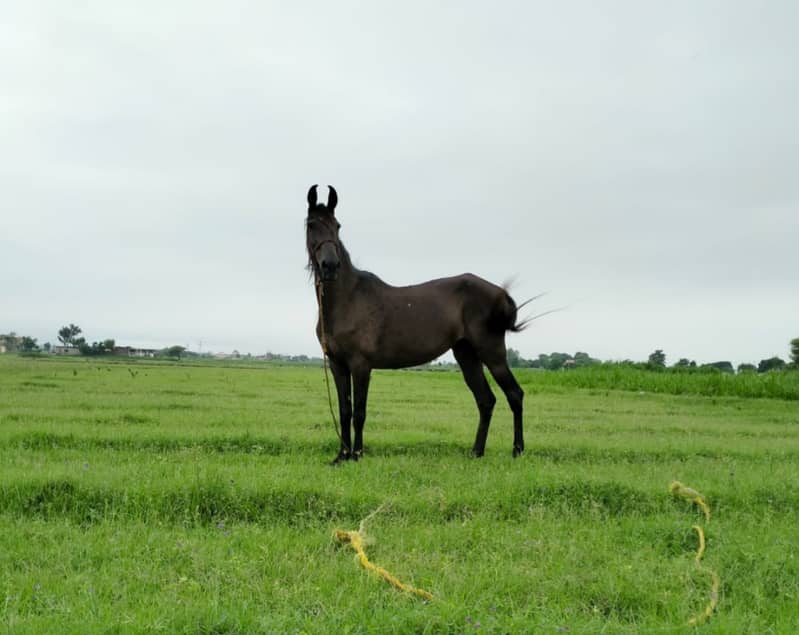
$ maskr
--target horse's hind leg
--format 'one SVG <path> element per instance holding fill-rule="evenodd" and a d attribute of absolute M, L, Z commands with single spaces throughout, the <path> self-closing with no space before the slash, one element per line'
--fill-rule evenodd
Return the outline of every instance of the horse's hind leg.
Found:
<path fill-rule="evenodd" d="M 523 391 L 510 370 L 503 347 L 502 355 L 494 359 L 484 360 L 492 375 L 506 396 L 509 405 L 513 414 L 514 430 L 513 457 L 518 457 L 524 450 L 523 427 L 522 417 L 523 407 Z"/>
<path fill-rule="evenodd" d="M 472 453 L 476 457 L 483 456 L 492 414 L 496 399 L 484 375 L 482 363 L 472 345 L 465 340 L 460 340 L 453 348 L 454 355 L 462 371 L 464 379 L 474 396 L 479 412 L 479 422 Z"/>

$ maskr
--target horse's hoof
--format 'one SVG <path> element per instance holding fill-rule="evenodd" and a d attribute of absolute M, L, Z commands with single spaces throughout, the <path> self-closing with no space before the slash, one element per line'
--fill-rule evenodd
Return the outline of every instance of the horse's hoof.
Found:
<path fill-rule="evenodd" d="M 513 458 L 516 458 L 522 455 L 524 451 L 524 449 L 517 446 L 514 446 L 512 454 Z"/>
<path fill-rule="evenodd" d="M 330 463 L 331 466 L 336 466 L 351 459 L 352 458 L 349 452 L 345 451 L 340 451 L 338 454 Z"/>
<path fill-rule="evenodd" d="M 357 461 L 363 458 L 363 450 L 356 450 L 352 455 L 352 457 L 351 457 L 353 461 Z"/>
<path fill-rule="evenodd" d="M 471 453 L 471 457 L 474 458 L 480 458 L 484 456 L 484 451 L 482 450 L 479 451 L 475 449 L 472 449 Z"/>

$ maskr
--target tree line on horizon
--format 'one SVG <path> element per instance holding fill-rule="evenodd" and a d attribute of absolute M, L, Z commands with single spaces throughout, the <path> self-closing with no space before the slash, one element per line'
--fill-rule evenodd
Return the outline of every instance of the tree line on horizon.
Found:
<path fill-rule="evenodd" d="M 579 351 L 573 354 L 557 352 L 539 354 L 536 359 L 526 359 L 516 349 L 507 348 L 508 365 L 514 368 L 529 368 L 545 370 L 564 370 L 606 364 L 622 365 L 656 372 L 671 371 L 679 372 L 710 371 L 729 373 L 764 372 L 787 370 L 799 370 L 799 337 L 790 340 L 790 354 L 788 362 L 777 356 L 760 360 L 758 364 L 740 363 L 736 369 L 730 361 L 722 361 L 700 364 L 686 358 L 681 358 L 669 367 L 666 363 L 666 355 L 662 349 L 656 349 L 645 362 L 629 360 L 615 361 L 604 361 L 591 357 L 588 353 Z M 61 345 L 77 348 L 81 355 L 88 356 L 109 355 L 114 353 L 116 342 L 111 339 L 89 343 L 81 334 L 82 330 L 78 325 L 71 323 L 59 329 L 57 337 Z M 17 335 L 14 331 L 0 335 L 0 343 L 6 351 L 31 354 L 52 351 L 53 347 L 49 341 L 40 347 L 34 337 Z M 175 345 L 160 350 L 159 355 L 178 359 L 184 356 L 201 356 L 188 350 L 183 346 Z M 266 359 L 303 362 L 314 361 L 304 355 L 294 356 L 267 354 Z"/>
<path fill-rule="evenodd" d="M 100 341 L 89 342 L 80 334 L 84 331 L 78 325 L 71 323 L 58 330 L 57 339 L 61 346 L 66 347 L 76 348 L 81 355 L 88 356 L 110 355 L 115 353 L 116 341 L 111 338 Z M 7 352 L 13 352 L 33 354 L 38 353 L 51 353 L 55 348 L 49 341 L 39 347 L 37 339 L 29 336 L 19 336 L 13 331 L 6 334 L 0 334 L 0 344 L 4 345 Z M 159 354 L 163 356 L 180 358 L 186 350 L 183 346 L 175 345 L 160 350 Z"/>
<path fill-rule="evenodd" d="M 548 354 L 541 354 L 535 359 L 524 359 L 516 349 L 508 348 L 507 353 L 509 366 L 513 368 L 534 368 L 548 370 L 561 370 L 607 364 L 621 365 L 658 372 L 668 371 L 683 372 L 701 371 L 722 372 L 730 374 L 752 372 L 761 373 L 784 370 L 799 370 L 799 337 L 790 341 L 790 357 L 788 362 L 777 356 L 760 360 L 758 364 L 748 363 L 740 363 L 736 369 L 730 361 L 722 361 L 700 364 L 686 358 L 681 358 L 669 367 L 666 363 L 666 355 L 662 349 L 656 349 L 645 362 L 629 360 L 615 361 L 603 361 L 592 357 L 586 352 L 577 352 L 573 355 L 567 353 L 555 352 Z"/>

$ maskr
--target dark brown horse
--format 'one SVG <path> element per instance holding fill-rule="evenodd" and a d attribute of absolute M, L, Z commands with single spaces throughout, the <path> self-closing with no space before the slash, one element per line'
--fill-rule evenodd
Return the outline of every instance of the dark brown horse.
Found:
<path fill-rule="evenodd" d="M 401 368 L 427 363 L 451 349 L 475 398 L 479 414 L 479 423 L 472 452 L 476 457 L 483 456 L 492 413 L 496 400 L 483 372 L 484 364 L 505 394 L 513 414 L 514 428 L 513 457 L 520 455 L 524 448 L 522 416 L 523 391 L 510 371 L 506 357 L 505 332 L 522 330 L 524 324 L 517 323 L 517 306 L 505 289 L 471 274 L 466 274 L 403 287 L 390 286 L 372 273 L 356 269 L 339 238 L 340 225 L 335 216 L 337 193 L 330 185 L 327 205 L 317 202 L 317 188 L 315 184 L 308 192 L 308 213 L 306 221 L 306 242 L 310 268 L 314 276 L 319 304 L 317 335 L 329 360 L 337 391 L 341 426 L 341 446 L 335 461 L 361 458 L 363 450 L 363 432 L 371 370 L 377 368 Z M 354 420 L 354 446 L 351 442 L 350 420 Z"/>

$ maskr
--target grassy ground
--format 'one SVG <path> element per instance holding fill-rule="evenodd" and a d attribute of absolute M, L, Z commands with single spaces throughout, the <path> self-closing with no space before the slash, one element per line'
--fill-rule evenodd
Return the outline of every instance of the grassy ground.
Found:
<path fill-rule="evenodd" d="M 104 361 L 29 359 L 0 356 L 0 628 L 13 633 L 235 632 L 380 633 L 437 632 L 458 633 L 677 632 L 708 603 L 710 576 L 692 563 L 698 542 L 692 524 L 704 525 L 708 543 L 704 563 L 722 579 L 718 611 L 700 630 L 710 632 L 794 633 L 799 626 L 799 402 L 737 395 L 772 394 L 726 387 L 718 397 L 689 382 L 672 389 L 656 379 L 621 376 L 617 383 L 573 373 L 518 372 L 526 393 L 527 453 L 513 461 L 510 413 L 504 403 L 498 404 L 485 458 L 468 459 L 477 413 L 459 373 L 379 372 L 373 379 L 366 433 L 367 458 L 335 469 L 325 464 L 337 451 L 320 369 L 129 364 Z M 368 522 L 368 556 L 404 581 L 431 591 L 436 599 L 428 604 L 397 591 L 357 566 L 353 552 L 332 540 L 334 529 L 351 529 L 382 504 L 384 509 Z M 666 493 L 675 478 L 705 493 L 714 515 L 707 525 L 695 507 Z M 780 390 L 795 390 L 799 374 L 780 378 Z"/>

